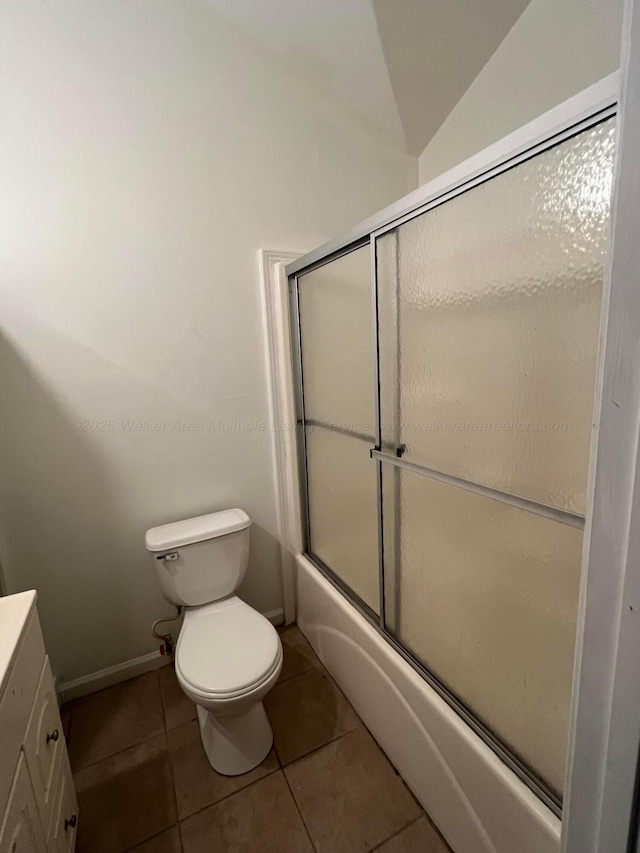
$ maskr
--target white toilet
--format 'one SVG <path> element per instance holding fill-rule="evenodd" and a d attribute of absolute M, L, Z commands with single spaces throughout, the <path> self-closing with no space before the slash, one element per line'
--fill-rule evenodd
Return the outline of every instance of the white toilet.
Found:
<path fill-rule="evenodd" d="M 261 763 L 270 751 L 273 739 L 272 731 L 261 700 L 275 683 L 282 668 L 282 647 L 278 633 L 266 618 L 233 594 L 243 579 L 248 566 L 250 517 L 241 509 L 231 509 L 153 528 L 146 532 L 145 545 L 153 556 L 163 595 L 169 601 L 186 609 L 175 653 L 175 669 L 180 686 L 196 705 L 204 749 L 213 768 L 221 774 L 233 776 L 248 772 Z"/>

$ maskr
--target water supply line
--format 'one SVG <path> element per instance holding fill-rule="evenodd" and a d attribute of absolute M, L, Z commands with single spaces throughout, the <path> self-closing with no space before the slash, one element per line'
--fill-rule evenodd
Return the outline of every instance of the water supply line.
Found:
<path fill-rule="evenodd" d="M 177 620 L 182 615 L 182 606 L 176 606 L 176 614 L 172 616 L 159 619 L 154 622 L 151 629 L 151 632 L 154 637 L 162 641 L 162 643 L 159 650 L 161 655 L 173 655 L 173 650 L 172 636 L 170 633 L 164 634 L 158 633 L 157 628 L 159 624 Z"/>

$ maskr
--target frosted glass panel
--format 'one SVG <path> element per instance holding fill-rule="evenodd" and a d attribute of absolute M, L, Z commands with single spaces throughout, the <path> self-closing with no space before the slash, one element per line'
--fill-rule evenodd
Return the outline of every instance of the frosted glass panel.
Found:
<path fill-rule="evenodd" d="M 375 413 L 375 348 L 373 326 L 370 250 L 367 245 L 298 278 L 307 457 L 307 485 L 309 508 L 309 551 L 320 559 L 375 612 L 379 612 L 379 572 L 376 468 L 368 455 L 376 434 Z M 334 430 L 321 429 L 318 424 L 331 424 Z"/>
<path fill-rule="evenodd" d="M 572 513 L 584 513 L 614 152 L 614 121 L 609 119 L 406 222 L 377 240 L 379 362 L 382 450 L 413 463 Z M 582 530 L 513 506 L 511 501 L 492 499 L 383 462 L 382 507 L 377 506 L 377 466 L 368 456 L 376 431 L 370 249 L 366 246 L 298 277 L 308 505 L 308 549 L 375 612 L 379 612 L 378 521 L 382 511 L 385 581 L 385 628 L 551 790 L 561 797 L 566 756 L 582 543 Z"/>
<path fill-rule="evenodd" d="M 378 241 L 381 341 L 381 399 L 384 437 L 391 444 L 406 444 L 405 459 L 559 508 L 584 514 L 602 288 L 612 177 L 615 123 L 612 119 L 582 133 L 406 223 Z"/>
<path fill-rule="evenodd" d="M 370 436 L 375 434 L 375 398 L 374 394 L 375 356 L 372 313 L 370 248 L 366 245 L 299 278 L 299 294 L 306 418 L 327 421 Z"/>
<path fill-rule="evenodd" d="M 308 427 L 306 433 L 308 490 L 310 521 L 310 550 L 330 568 L 375 612 L 379 612 L 378 547 L 376 467 L 369 457 L 369 444 L 358 439 L 336 432 L 317 427 Z"/>
<path fill-rule="evenodd" d="M 582 540 L 580 530 L 417 474 L 383 465 L 384 497 L 394 501 L 394 507 L 384 507 L 385 557 L 388 543 L 401 556 L 395 580 L 394 613 L 390 615 L 397 637 L 481 720 L 554 790 L 561 793 L 566 755 Z"/>

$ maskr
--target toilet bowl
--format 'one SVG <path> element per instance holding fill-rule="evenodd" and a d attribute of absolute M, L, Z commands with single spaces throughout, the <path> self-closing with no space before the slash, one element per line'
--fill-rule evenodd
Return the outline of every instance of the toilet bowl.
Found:
<path fill-rule="evenodd" d="M 282 667 L 282 646 L 277 632 L 268 620 L 236 596 L 227 599 L 200 607 L 187 609 L 177 645 L 175 659 L 176 676 L 183 691 L 196 704 L 203 745 L 210 763 L 219 773 L 232 776 L 249 772 L 264 760 L 270 751 L 273 740 L 272 731 L 261 700 L 276 682 Z"/>
<path fill-rule="evenodd" d="M 277 681 L 282 667 L 282 645 L 278 633 L 268 620 L 234 594 L 245 575 L 248 563 L 250 519 L 241 509 L 233 509 L 155 527 L 146 532 L 145 545 L 152 555 L 163 595 L 169 601 L 186 609 L 176 648 L 175 663 L 177 679 L 183 691 L 196 704 L 203 746 L 211 766 L 221 774 L 233 776 L 249 772 L 265 759 L 271 748 L 274 736 L 261 700 Z"/>

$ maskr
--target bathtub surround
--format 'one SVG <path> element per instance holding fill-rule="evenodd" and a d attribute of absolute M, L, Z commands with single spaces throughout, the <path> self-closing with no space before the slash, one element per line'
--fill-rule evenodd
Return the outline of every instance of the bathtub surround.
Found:
<path fill-rule="evenodd" d="M 355 115 L 306 68 L 302 57 L 277 58 L 199 0 L 112 0 L 102 3 L 7 0 L 0 11 L 0 96 L 3 104 L 2 289 L 0 296 L 0 356 L 3 378 L 3 409 L 0 427 L 0 557 L 8 591 L 38 588 L 42 622 L 55 673 L 69 683 L 156 651 L 148 626 L 167 610 L 147 562 L 142 535 L 151 526 L 237 504 L 253 518 L 250 568 L 240 593 L 259 611 L 270 614 L 283 608 L 269 429 L 250 428 L 269 423 L 258 256 L 261 246 L 304 251 L 415 187 L 415 159 Z"/>

